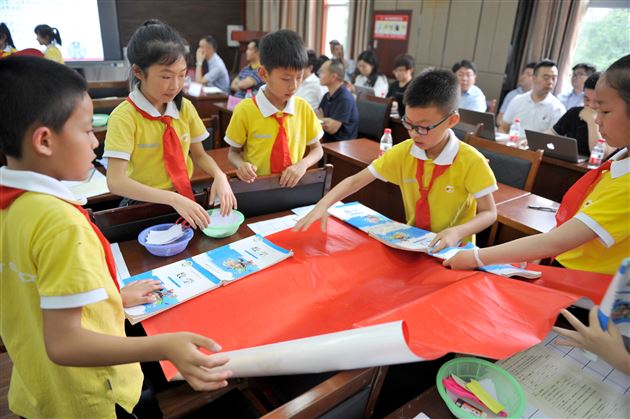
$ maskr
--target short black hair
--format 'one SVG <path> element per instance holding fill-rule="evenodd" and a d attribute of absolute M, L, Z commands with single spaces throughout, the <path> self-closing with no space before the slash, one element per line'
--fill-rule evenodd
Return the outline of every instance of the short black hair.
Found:
<path fill-rule="evenodd" d="M 452 67 L 452 72 L 455 73 L 460 69 L 463 68 L 469 69 L 473 71 L 475 75 L 477 74 L 477 70 L 476 66 L 472 61 L 465 59 L 455 63 Z"/>
<path fill-rule="evenodd" d="M 207 35 L 202 38 L 203 39 L 216 51 L 218 50 L 218 41 L 211 35 Z"/>
<path fill-rule="evenodd" d="M 325 55 L 320 55 L 317 59 L 315 66 L 313 68 L 313 73 L 317 73 L 323 64 L 324 63 L 330 59 Z"/>
<path fill-rule="evenodd" d="M 0 149 L 7 155 L 18 159 L 22 157 L 23 151 L 23 142 L 29 130 L 36 127 L 45 126 L 56 132 L 60 132 L 79 102 L 87 91 L 87 83 L 77 72 L 66 66 L 44 58 L 29 56 L 10 56 L 0 60 L 0 89 L 3 93 L 0 102 L 0 114 L 3 118 L 0 122 Z"/>
<path fill-rule="evenodd" d="M 294 70 L 302 70 L 308 66 L 308 58 L 305 46 L 301 38 L 296 32 L 289 30 L 279 30 L 265 35 L 260 42 L 260 60 L 261 64 L 269 72 L 277 68 L 286 68 Z"/>
<path fill-rule="evenodd" d="M 260 41 L 259 39 L 253 39 L 255 40 L 251 40 L 248 44 L 249 46 L 249 43 L 254 43 L 254 45 L 257 50 L 259 49 Z"/>
<path fill-rule="evenodd" d="M 308 65 L 306 66 L 310 66 L 312 72 L 316 72 L 316 68 L 318 63 L 318 58 L 314 50 L 309 49 L 308 51 L 307 49 Z"/>
<path fill-rule="evenodd" d="M 599 79 L 601 74 L 600 72 L 594 72 L 585 80 L 584 85 L 584 89 L 589 89 L 594 90 Z"/>
<path fill-rule="evenodd" d="M 414 57 L 408 54 L 401 54 L 396 57 L 393 64 L 393 68 L 403 67 L 408 70 L 411 69 L 415 69 L 415 62 Z"/>
<path fill-rule="evenodd" d="M 578 63 L 572 67 L 572 71 L 574 71 L 578 69 L 583 69 L 586 73 L 587 76 L 589 76 L 596 72 L 596 68 L 594 65 L 587 63 Z"/>
<path fill-rule="evenodd" d="M 453 111 L 457 109 L 460 94 L 458 81 L 454 73 L 450 71 L 444 70 L 427 69 L 420 74 L 410 82 L 405 92 L 403 102 L 407 108 L 420 107 L 425 108 L 435 106 L 445 113 Z"/>
<path fill-rule="evenodd" d="M 535 62 L 528 62 L 523 69 L 523 72 L 526 69 L 535 69 L 535 67 L 537 63 Z"/>
<path fill-rule="evenodd" d="M 543 67 L 557 67 L 557 65 L 555 61 L 548 59 L 543 59 L 535 64 L 534 69 L 534 75 L 536 75 L 537 74 L 539 69 Z"/>

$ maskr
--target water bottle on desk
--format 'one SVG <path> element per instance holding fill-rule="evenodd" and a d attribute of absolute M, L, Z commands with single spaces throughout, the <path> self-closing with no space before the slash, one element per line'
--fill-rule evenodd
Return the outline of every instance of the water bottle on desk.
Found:
<path fill-rule="evenodd" d="M 599 139 L 596 144 L 593 148 L 590 155 L 588 162 L 588 169 L 594 169 L 598 168 L 601 164 L 603 160 L 604 154 L 604 147 L 605 139 Z"/>
<path fill-rule="evenodd" d="M 379 156 L 381 156 L 387 151 L 392 148 L 393 144 L 393 141 L 390 128 L 385 128 L 384 133 L 381 138 L 380 141 L 380 147 Z"/>
<path fill-rule="evenodd" d="M 520 135 L 521 129 L 520 120 L 519 118 L 515 118 L 513 123 L 511 124 L 509 132 L 509 137 L 506 145 L 512 147 L 518 147 L 520 142 Z"/>

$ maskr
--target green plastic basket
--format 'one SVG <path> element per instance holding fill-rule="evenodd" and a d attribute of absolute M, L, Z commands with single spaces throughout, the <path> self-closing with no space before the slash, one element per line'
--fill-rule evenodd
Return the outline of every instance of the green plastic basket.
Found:
<path fill-rule="evenodd" d="M 215 238 L 224 238 L 235 234 L 245 218 L 243 214 L 236 210 L 231 211 L 236 215 L 235 222 L 229 225 L 215 226 L 211 224 L 209 226 L 202 230 L 204 234 L 210 237 Z M 215 211 L 219 213 L 220 209 L 210 209 L 206 211 L 211 215 Z"/>
<path fill-rule="evenodd" d="M 444 378 L 454 374 L 460 378 L 468 381 L 472 379 L 478 380 L 488 378 L 494 382 L 497 394 L 498 401 L 504 406 L 509 417 L 522 417 L 524 412 L 526 399 L 522 387 L 506 370 L 495 364 L 481 359 L 469 357 L 463 357 L 451 360 L 442 365 L 437 374 L 436 381 L 437 388 L 440 395 L 453 415 L 459 418 L 477 418 L 477 417 L 463 410 L 454 403 L 447 393 L 442 382 Z"/>
<path fill-rule="evenodd" d="M 105 114 L 93 114 L 93 121 L 92 123 L 93 127 L 101 127 L 106 126 L 108 121 L 109 115 Z"/>

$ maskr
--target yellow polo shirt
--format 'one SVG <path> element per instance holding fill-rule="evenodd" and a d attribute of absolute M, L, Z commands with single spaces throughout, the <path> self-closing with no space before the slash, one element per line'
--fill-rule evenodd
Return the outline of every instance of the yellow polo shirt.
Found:
<path fill-rule="evenodd" d="M 61 52 L 57 46 L 53 44 L 49 44 L 44 53 L 44 57 L 50 60 L 54 61 L 58 63 L 63 64 L 65 63 Z"/>
<path fill-rule="evenodd" d="M 96 235 L 84 216 L 67 201 L 75 201 L 70 191 L 53 178 L 31 172 L 11 170 L 4 167 L 0 169 L 0 181 L 6 186 L 42 192 L 26 192 L 0 213 L 1 238 L 0 283 L 0 333 L 13 364 L 8 400 L 10 409 L 17 415 L 30 418 L 51 417 L 87 417 L 94 418 L 115 417 L 115 403 L 131 412 L 139 399 L 142 386 L 143 376 L 139 363 L 99 367 L 68 367 L 53 363 L 47 356 L 43 332 L 42 309 L 63 309 L 81 307 L 81 325 L 85 330 L 121 337 L 125 336 L 123 307 L 120 296 L 108 272 L 103 249 Z"/>
<path fill-rule="evenodd" d="M 476 200 L 498 189 L 494 175 L 483 155 L 471 146 L 458 140 L 451 130 L 448 142 L 438 157 L 434 160 L 428 159 L 425 151 L 421 149 L 410 139 L 396 145 L 369 166 L 370 172 L 379 179 L 398 185 L 401 191 L 407 223 L 415 226 L 415 205 L 420 196 L 416 173 L 419 160 L 427 160 L 423 177 L 424 187 L 428 186 L 435 164 L 452 164 L 440 177 L 436 178 L 428 196 L 431 219 L 431 231 L 439 232 L 447 228 L 468 222 L 475 216 L 477 207 Z M 471 236 L 463 240 L 472 240 Z"/>
<path fill-rule="evenodd" d="M 271 173 L 270 166 L 270 158 L 273 145 L 279 130 L 279 125 L 273 114 L 287 114 L 284 121 L 285 130 L 287 135 L 289 149 L 292 163 L 296 163 L 304 157 L 307 146 L 318 142 L 323 135 L 321 124 L 312 108 L 304 99 L 294 96 L 290 98 L 282 112 L 274 107 L 267 99 L 264 93 L 264 85 L 256 94 L 256 105 L 252 99 L 244 99 L 235 107 L 224 139 L 230 146 L 243 149 L 243 159 L 256 166 L 258 175 L 267 175 Z"/>
<path fill-rule="evenodd" d="M 108 120 L 108 127 L 106 135 L 104 157 L 118 158 L 128 161 L 127 172 L 128 177 L 145 185 L 164 190 L 173 188 L 173 184 L 165 168 L 163 142 L 163 135 L 167 126 L 160 121 L 145 119 L 129 102 L 125 101 L 114 109 Z M 164 115 L 173 117 L 172 124 L 179 137 L 183 154 L 186 160 L 186 165 L 189 178 L 191 177 L 194 169 L 192 160 L 189 154 L 190 144 L 203 141 L 209 135 L 195 108 L 185 97 L 179 110 L 172 101 L 168 104 Z M 160 113 L 149 102 L 137 88 L 129 95 L 137 106 L 152 116 L 159 117 Z"/>
<path fill-rule="evenodd" d="M 603 173 L 600 180 L 582 204 L 575 217 L 596 233 L 598 237 L 558 256 L 557 261 L 567 268 L 614 275 L 624 258 L 630 257 L 630 156 L 612 162 L 611 170 Z M 622 151 L 612 158 L 624 155 Z"/>

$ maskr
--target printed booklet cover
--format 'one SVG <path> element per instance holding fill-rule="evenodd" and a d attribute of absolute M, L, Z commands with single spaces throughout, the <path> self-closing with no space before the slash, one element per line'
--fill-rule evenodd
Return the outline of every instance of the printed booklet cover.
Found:
<path fill-rule="evenodd" d="M 260 235 L 255 235 L 238 241 L 186 259 L 125 279 L 123 285 L 128 285 L 134 281 L 149 279 L 161 281 L 164 288 L 155 292 L 157 300 L 153 303 L 126 308 L 125 312 L 132 325 L 136 323 L 183 302 L 220 286 L 224 285 L 271 266 L 293 255 L 293 253 L 274 244 Z"/>

